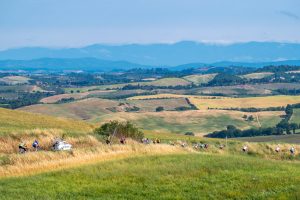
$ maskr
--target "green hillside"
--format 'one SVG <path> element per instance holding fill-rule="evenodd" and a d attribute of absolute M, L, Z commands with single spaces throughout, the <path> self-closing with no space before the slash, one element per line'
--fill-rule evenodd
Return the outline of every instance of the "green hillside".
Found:
<path fill-rule="evenodd" d="M 204 83 L 207 83 L 213 79 L 217 74 L 206 74 L 204 75 L 191 75 L 183 77 L 186 80 L 192 82 L 197 85 L 200 85 Z"/>
<path fill-rule="evenodd" d="M 146 199 L 219 199 L 296 199 L 300 198 L 300 168 L 299 163 L 285 163 L 281 161 L 272 161 L 264 162 L 260 159 L 252 157 L 242 156 L 203 154 L 180 154 L 176 155 L 156 156 L 146 156 L 106 162 L 83 167 L 63 170 L 25 177 L 0 179 L 0 191 L 2 199 Z"/>

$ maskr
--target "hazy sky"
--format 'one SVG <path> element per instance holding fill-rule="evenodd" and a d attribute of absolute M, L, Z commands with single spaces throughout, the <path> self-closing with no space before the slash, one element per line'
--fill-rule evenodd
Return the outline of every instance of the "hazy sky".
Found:
<path fill-rule="evenodd" d="M 0 49 L 25 46 L 61 46 L 65 47 L 80 46 L 97 43 L 143 43 L 174 42 L 182 40 L 189 40 L 213 42 L 267 41 L 281 41 L 300 42 L 300 0 L 0 0 Z"/>

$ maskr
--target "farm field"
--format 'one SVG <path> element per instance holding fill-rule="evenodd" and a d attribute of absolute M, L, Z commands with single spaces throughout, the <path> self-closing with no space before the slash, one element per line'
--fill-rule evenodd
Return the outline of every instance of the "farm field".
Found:
<path fill-rule="evenodd" d="M 80 120 L 85 120 L 94 123 L 102 123 L 113 120 L 129 120 L 145 130 L 149 130 L 161 132 L 170 132 L 179 133 L 192 132 L 201 135 L 218 130 L 225 129 L 227 125 L 234 125 L 239 128 L 244 129 L 252 127 L 266 127 L 275 126 L 281 119 L 282 112 L 269 112 L 247 113 L 236 111 L 214 110 L 207 110 L 207 106 L 219 105 L 227 108 L 230 105 L 241 105 L 245 98 L 209 97 L 198 97 L 185 95 L 159 94 L 160 95 L 138 96 L 119 101 L 95 98 L 90 98 L 62 104 L 41 104 L 23 107 L 20 110 L 37 113 Z M 190 107 L 185 98 L 189 98 L 191 102 L 195 104 L 201 110 L 175 111 L 171 111 L 155 112 L 157 107 L 162 106 L 166 110 L 174 110 L 181 106 Z M 242 117 L 244 114 L 249 115 L 253 115 L 255 121 L 251 122 L 245 121 Z M 251 107 L 258 107 L 254 103 L 262 103 L 256 97 L 247 104 Z M 138 111 L 134 110 L 136 106 L 140 109 Z M 277 102 L 283 102 L 281 99 Z"/>
<path fill-rule="evenodd" d="M 300 109 L 294 109 L 293 112 L 293 114 L 290 120 L 293 124 L 294 123 L 300 124 Z"/>
<path fill-rule="evenodd" d="M 122 112 L 105 115 L 94 119 L 92 122 L 103 122 L 113 120 L 120 120 L 124 121 L 127 120 L 131 121 L 139 127 L 145 130 L 150 130 L 154 132 L 161 132 L 178 133 L 183 134 L 187 132 L 193 132 L 198 135 L 201 135 L 218 130 L 226 129 L 226 125 L 234 125 L 239 128 L 244 129 L 252 127 L 259 127 L 260 125 L 268 127 L 274 125 L 280 121 L 280 116 L 283 112 L 258 112 L 259 119 L 259 123 L 257 122 L 257 118 L 252 122 L 245 121 L 242 117 L 245 113 L 234 111 L 203 110 L 190 111 L 179 112 L 175 111 L 167 111 L 156 113 L 152 112 L 144 113 L 126 113 Z"/>
<path fill-rule="evenodd" d="M 191 83 L 191 82 L 181 78 L 161 78 L 163 79 L 153 80 L 155 81 L 138 82 L 126 83 L 120 84 L 106 85 L 92 86 L 88 87 L 72 88 L 64 88 L 65 92 L 70 93 L 71 91 L 75 92 L 74 91 L 86 92 L 96 90 L 104 90 L 109 89 L 113 90 L 116 89 L 121 88 L 127 85 L 132 85 L 151 86 L 183 86 L 190 85 Z"/>
<path fill-rule="evenodd" d="M 86 92 L 80 93 L 72 93 L 56 95 L 44 98 L 40 100 L 40 102 L 45 103 L 55 103 L 63 99 L 73 98 L 76 99 L 81 99 L 89 96 L 90 95 L 95 95 L 105 93 L 109 93 L 113 91 L 101 90 L 97 90 L 95 91 Z"/>
<path fill-rule="evenodd" d="M 25 84 L 29 83 L 30 78 L 25 77 L 21 76 L 5 76 L 7 77 L 0 78 L 0 82 L 7 83 L 5 84 L 12 85 L 21 84 Z"/>
<path fill-rule="evenodd" d="M 193 83 L 197 85 L 200 85 L 204 83 L 207 83 L 213 79 L 217 74 L 207 74 L 203 75 L 191 75 L 183 77 L 183 79 L 184 79 Z"/>
<path fill-rule="evenodd" d="M 0 192 L 3 199 L 91 199 L 95 198 L 114 199 L 144 199 L 146 195 L 148 199 L 193 199 L 197 197 L 213 199 L 243 199 L 247 198 L 256 199 L 296 199 L 300 197 L 299 189 L 300 185 L 300 172 L 299 163 L 287 163 L 280 161 L 272 161 L 264 162 L 259 158 L 243 156 L 222 155 L 212 154 L 178 154 L 176 155 L 160 155 L 146 156 L 114 160 L 77 168 L 63 170 L 22 177 L 8 178 L 0 179 Z"/>
<path fill-rule="evenodd" d="M 238 98 L 216 99 L 208 99 L 204 100 L 195 98 L 190 99 L 192 103 L 196 105 L 199 109 L 216 108 L 247 108 L 252 107 L 261 108 L 272 107 L 285 106 L 288 104 L 292 104 L 299 103 L 300 101 L 300 96 L 268 96 L 264 97 L 256 97 Z"/>
<path fill-rule="evenodd" d="M 259 73 L 252 73 L 240 76 L 243 78 L 250 79 L 261 79 L 272 75 L 275 73 L 267 72 L 263 72 Z"/>
<path fill-rule="evenodd" d="M 193 89 L 189 90 L 189 93 L 197 94 L 199 95 L 203 94 L 208 95 L 220 94 L 227 95 L 254 95 L 263 96 L 273 94 L 278 94 L 277 90 L 281 89 L 292 90 L 296 89 L 300 89 L 300 84 L 294 83 L 267 83 L 263 84 L 249 84 L 241 85 L 229 86 L 209 87 L 205 87 Z"/>
<path fill-rule="evenodd" d="M 300 102 L 300 96 L 288 96 L 280 95 L 276 96 L 254 97 L 239 98 L 221 97 L 206 96 L 186 95 L 164 94 L 160 94 L 156 95 L 151 95 L 132 97 L 128 99 L 144 99 L 159 98 L 163 98 L 182 97 L 189 98 L 191 102 L 199 109 L 218 108 L 248 108 L 252 107 L 261 108 L 272 107 L 285 106 L 288 104 L 294 104 Z"/>
<path fill-rule="evenodd" d="M 58 117 L 62 117 L 75 119 L 82 120 L 91 120 L 97 116 L 99 116 L 110 113 L 112 112 L 106 109 L 107 108 L 118 106 L 119 102 L 117 101 L 103 99 L 93 98 L 87 98 L 89 99 L 85 99 L 67 103 L 59 104 L 39 104 L 20 108 L 20 110 L 36 113 L 50 115 Z"/>
<path fill-rule="evenodd" d="M 59 117 L 63 117 L 77 119 L 82 120 L 95 121 L 95 118 L 108 114 L 119 112 L 128 112 L 135 107 L 139 108 L 138 112 L 155 112 L 156 108 L 160 106 L 163 106 L 165 110 L 174 110 L 178 107 L 184 106 L 185 107 L 190 107 L 185 98 L 160 99 L 142 100 L 129 100 L 125 101 L 121 100 L 111 100 L 96 98 L 86 98 L 88 99 L 79 100 L 71 102 L 58 104 L 40 104 L 19 108 L 22 110 L 35 113 L 39 113 Z"/>
<path fill-rule="evenodd" d="M 20 133 L 28 131 L 35 129 L 59 129 L 68 132 L 86 132 L 91 131 L 92 125 L 79 121 L 72 120 L 70 119 L 56 118 L 49 116 L 42 115 L 38 114 L 34 114 L 21 111 L 12 110 L 0 108 L 0 135 L 4 135 L 10 133 Z"/>
<path fill-rule="evenodd" d="M 135 100 L 129 100 L 125 101 L 135 106 L 139 107 L 141 112 L 155 112 L 157 107 L 161 107 L 160 106 L 164 108 L 164 110 L 174 110 L 179 107 L 185 107 L 189 108 L 190 106 L 185 98 L 171 98 L 169 99 L 161 99 Z"/>
<path fill-rule="evenodd" d="M 242 141 L 253 142 L 264 142 L 281 143 L 299 144 L 300 144 L 300 134 L 292 134 L 288 135 L 283 135 L 265 136 L 247 137 L 240 138 L 236 138 L 236 140 Z"/>

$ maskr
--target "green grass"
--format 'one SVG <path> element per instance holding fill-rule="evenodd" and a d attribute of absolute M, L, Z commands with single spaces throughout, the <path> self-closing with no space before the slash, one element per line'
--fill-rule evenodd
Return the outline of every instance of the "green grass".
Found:
<path fill-rule="evenodd" d="M 257 158 L 242 156 L 212 155 L 208 154 L 184 154 L 180 155 L 157 156 L 139 157 L 96 164 L 88 166 L 26 177 L 12 178 L 4 179 L 0 180 L 0 193 L 2 199 L 156 199 L 271 199 L 295 199 L 300 198 L 300 168 L 299 163 L 285 163 L 281 161 L 269 161 L 265 162 Z"/>
<path fill-rule="evenodd" d="M 294 108 L 292 117 L 290 121 L 291 123 L 295 123 L 300 124 L 300 109 L 295 109 Z"/>
<path fill-rule="evenodd" d="M 185 121 L 180 123 L 176 122 L 176 119 L 172 120 L 161 117 L 150 117 L 135 121 L 134 122 L 137 126 L 147 130 L 153 130 L 165 132 L 181 133 L 183 134 L 187 132 L 202 133 L 207 133 L 212 132 L 218 130 L 226 129 L 226 126 L 230 124 L 240 128 L 244 128 L 249 126 L 250 124 L 242 120 L 238 120 L 234 119 L 227 115 L 221 115 L 219 116 L 207 116 L 204 118 L 187 118 Z"/>

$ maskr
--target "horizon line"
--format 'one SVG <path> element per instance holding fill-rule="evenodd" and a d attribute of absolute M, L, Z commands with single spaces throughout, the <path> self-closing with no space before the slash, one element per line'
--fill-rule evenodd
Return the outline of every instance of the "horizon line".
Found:
<path fill-rule="evenodd" d="M 11 50 L 26 48 L 39 48 L 60 49 L 66 49 L 79 48 L 83 48 L 97 45 L 114 46 L 138 45 L 173 45 L 186 42 L 186 43 L 191 42 L 189 43 L 201 44 L 217 46 L 227 46 L 237 44 L 258 43 L 269 43 L 296 44 L 300 44 L 300 41 L 280 40 L 264 40 L 258 41 L 260 40 L 239 41 L 216 40 L 198 40 L 200 41 L 194 40 L 180 40 L 176 41 L 171 41 L 149 42 L 101 42 L 89 43 L 81 45 L 55 45 L 51 46 L 43 45 L 34 45 L 20 46 L 4 48 L 0 48 L 0 51 L 4 51 Z"/>

